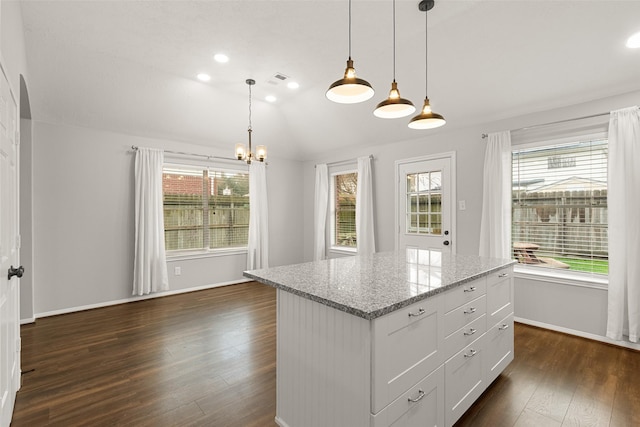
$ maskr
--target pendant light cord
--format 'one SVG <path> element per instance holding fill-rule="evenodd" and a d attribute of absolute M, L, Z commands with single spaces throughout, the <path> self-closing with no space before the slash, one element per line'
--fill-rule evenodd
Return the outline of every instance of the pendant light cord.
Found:
<path fill-rule="evenodd" d="M 428 10 L 429 9 L 425 10 L 425 97 L 428 98 Z"/>
<path fill-rule="evenodd" d="M 393 11 L 392 15 L 393 19 L 393 80 L 395 83 L 396 73 L 396 2 L 397 1 L 393 0 Z"/>
<path fill-rule="evenodd" d="M 348 56 L 350 60 L 351 58 L 351 19 L 352 21 L 351 14 L 351 0 L 349 0 L 348 7 L 349 5 L 348 18 Z"/>

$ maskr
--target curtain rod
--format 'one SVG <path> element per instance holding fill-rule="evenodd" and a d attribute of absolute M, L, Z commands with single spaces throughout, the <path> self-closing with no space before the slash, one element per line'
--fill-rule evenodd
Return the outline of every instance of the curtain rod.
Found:
<path fill-rule="evenodd" d="M 167 150 L 162 150 L 166 153 L 181 155 L 200 157 L 208 159 L 208 160 L 215 159 L 231 161 L 239 161 L 235 158 L 223 157 L 219 156 L 207 155 L 191 153 L 175 151 Z M 131 148 L 133 151 L 137 151 L 139 147 L 137 146 L 132 145 Z"/>
<path fill-rule="evenodd" d="M 557 124 L 580 120 L 602 116 L 610 114 L 610 112 L 601 113 L 563 120 L 533 125 L 519 128 L 511 130 L 511 132 L 515 132 L 525 130 Z M 482 139 L 488 138 L 488 134 L 484 133 L 482 135 Z"/>
<path fill-rule="evenodd" d="M 357 158 L 353 158 L 351 159 L 347 159 L 339 161 L 332 162 L 326 163 L 328 167 L 329 166 L 335 166 L 339 165 L 344 164 L 355 162 L 359 159 Z M 374 156 L 372 155 L 367 156 L 371 159 L 374 159 Z M 318 164 L 314 165 L 314 168 L 318 166 L 316 165 Z"/>

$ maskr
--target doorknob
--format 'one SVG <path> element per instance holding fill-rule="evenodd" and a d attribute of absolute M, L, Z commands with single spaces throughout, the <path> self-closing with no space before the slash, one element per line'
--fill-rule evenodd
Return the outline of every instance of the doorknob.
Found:
<path fill-rule="evenodd" d="M 442 243 L 446 246 L 447 246 L 451 243 L 447 240 L 446 240 Z"/>
<path fill-rule="evenodd" d="M 9 280 L 14 276 L 18 276 L 16 277 L 21 278 L 23 275 L 24 271 L 24 267 L 22 266 L 15 268 L 11 265 L 9 269 L 8 270 L 8 278 Z"/>

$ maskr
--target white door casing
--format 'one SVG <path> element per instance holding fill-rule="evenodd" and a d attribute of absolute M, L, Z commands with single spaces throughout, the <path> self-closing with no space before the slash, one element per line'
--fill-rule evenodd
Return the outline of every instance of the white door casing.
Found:
<path fill-rule="evenodd" d="M 19 186 L 18 163 L 18 113 L 17 102 L 11 90 L 3 68 L 0 63 L 0 426 L 5 427 L 10 425 L 16 394 L 20 386 L 20 342 L 19 319 L 19 277 L 8 278 L 8 271 L 11 266 L 19 267 L 19 223 L 18 190 Z"/>
<path fill-rule="evenodd" d="M 396 161 L 396 230 L 397 234 L 396 243 L 396 250 L 402 251 L 406 248 L 433 249 L 456 254 L 455 211 L 456 190 L 455 183 L 455 151 L 437 155 Z"/>

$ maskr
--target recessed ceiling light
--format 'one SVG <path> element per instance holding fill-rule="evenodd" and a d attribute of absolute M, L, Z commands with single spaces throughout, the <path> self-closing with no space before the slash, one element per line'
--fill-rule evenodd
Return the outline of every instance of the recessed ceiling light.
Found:
<path fill-rule="evenodd" d="M 214 55 L 214 60 L 219 63 L 226 63 L 229 61 L 229 57 L 227 55 L 220 53 Z"/>
<path fill-rule="evenodd" d="M 626 47 L 631 48 L 640 48 L 640 32 L 638 32 L 629 37 L 626 43 Z"/>
<path fill-rule="evenodd" d="M 296 82 L 292 81 L 288 83 L 287 86 L 290 89 L 297 89 L 299 88 L 299 84 Z"/>
<path fill-rule="evenodd" d="M 276 101 L 278 99 L 275 96 L 271 95 L 267 95 L 265 98 L 265 100 L 272 103 Z"/>
<path fill-rule="evenodd" d="M 203 73 L 201 73 L 197 75 L 197 78 L 201 81 L 206 82 L 210 81 L 211 78 L 210 75 Z"/>

